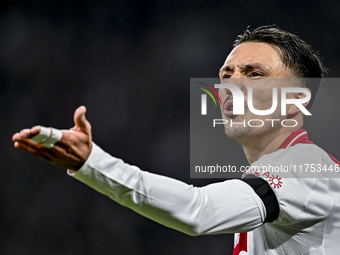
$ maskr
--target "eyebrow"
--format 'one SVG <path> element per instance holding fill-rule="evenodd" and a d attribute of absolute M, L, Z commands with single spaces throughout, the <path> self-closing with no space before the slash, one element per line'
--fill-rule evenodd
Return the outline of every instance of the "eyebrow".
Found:
<path fill-rule="evenodd" d="M 270 71 L 271 68 L 269 66 L 258 63 L 248 63 L 250 64 L 242 65 L 238 65 L 239 68 L 245 70 L 249 69 L 253 69 L 258 68 L 263 70 Z M 225 66 L 224 66 L 220 69 L 220 73 L 224 71 L 231 71 L 235 68 L 230 67 L 232 66 L 227 65 Z"/>

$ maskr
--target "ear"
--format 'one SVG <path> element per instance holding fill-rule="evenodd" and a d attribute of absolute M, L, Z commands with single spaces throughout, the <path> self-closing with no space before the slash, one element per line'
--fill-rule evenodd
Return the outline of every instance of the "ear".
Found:
<path fill-rule="evenodd" d="M 289 104 L 291 105 L 287 105 L 287 116 L 293 116 L 297 114 L 302 111 L 294 104 Z M 293 93 L 293 98 L 296 99 L 301 99 L 306 97 L 306 94 L 304 93 Z M 307 102 L 302 103 L 302 106 L 306 108 L 310 101 L 309 99 Z M 306 89 L 311 93 L 311 90 L 309 88 L 303 87 Z"/>

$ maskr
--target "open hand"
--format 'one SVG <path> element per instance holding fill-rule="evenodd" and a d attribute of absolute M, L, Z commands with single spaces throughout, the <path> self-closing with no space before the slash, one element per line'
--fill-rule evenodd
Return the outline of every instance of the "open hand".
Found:
<path fill-rule="evenodd" d="M 29 129 L 24 129 L 13 135 L 12 139 L 14 142 L 14 146 L 19 149 L 39 157 L 59 167 L 76 171 L 84 164 L 90 153 L 92 148 L 92 142 L 91 125 L 85 118 L 86 109 L 83 105 L 75 110 L 74 117 L 75 127 L 68 130 L 62 130 L 62 137 L 60 141 L 55 144 L 52 148 L 48 148 L 29 139 L 40 133 L 40 126 L 36 126 Z"/>

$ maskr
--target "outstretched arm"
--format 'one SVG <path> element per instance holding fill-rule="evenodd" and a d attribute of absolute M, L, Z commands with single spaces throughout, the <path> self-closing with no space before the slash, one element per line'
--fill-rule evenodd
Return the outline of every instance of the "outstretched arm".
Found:
<path fill-rule="evenodd" d="M 244 232 L 251 230 L 261 225 L 266 217 L 266 209 L 261 199 L 248 184 L 240 180 L 232 180 L 211 184 L 204 187 L 195 187 L 174 179 L 140 170 L 138 167 L 127 164 L 120 159 L 116 158 L 105 152 L 94 143 L 93 148 L 90 156 L 82 168 L 72 176 L 119 203 L 134 210 L 140 214 L 164 225 L 190 235 Z"/>
<path fill-rule="evenodd" d="M 79 107 L 74 114 L 75 127 L 68 130 L 62 130 L 62 139 L 49 149 L 29 139 L 40 133 L 40 126 L 22 130 L 13 136 L 15 147 L 37 156 L 59 167 L 72 170 L 71 172 L 74 177 L 121 204 L 130 208 L 143 215 L 164 225 L 191 235 L 242 232 L 251 230 L 261 225 L 266 217 L 266 210 L 262 201 L 250 186 L 241 180 L 233 180 L 212 184 L 200 189 L 173 179 L 143 171 L 137 167 L 129 165 L 105 152 L 92 142 L 90 123 L 85 118 L 86 107 Z"/>

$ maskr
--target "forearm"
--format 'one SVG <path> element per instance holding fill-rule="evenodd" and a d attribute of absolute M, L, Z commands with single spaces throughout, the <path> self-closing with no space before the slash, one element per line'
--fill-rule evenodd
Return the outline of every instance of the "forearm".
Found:
<path fill-rule="evenodd" d="M 255 228 L 262 224 L 265 218 L 265 209 L 260 199 L 255 193 L 251 187 L 239 180 L 234 180 L 213 184 L 201 188 L 197 188 L 176 180 L 142 171 L 137 167 L 126 164 L 122 160 L 115 158 L 104 152 L 100 148 L 94 144 L 93 149 L 89 158 L 85 164 L 74 176 L 76 178 L 121 204 L 130 208 L 143 215 L 164 225 L 192 235 L 215 233 L 229 233 L 247 231 Z"/>

